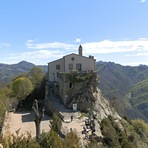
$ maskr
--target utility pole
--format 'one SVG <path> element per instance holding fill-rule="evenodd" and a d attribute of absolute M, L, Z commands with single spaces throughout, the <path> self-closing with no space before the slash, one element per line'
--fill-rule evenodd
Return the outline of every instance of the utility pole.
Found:
<path fill-rule="evenodd" d="M 33 105 L 32 109 L 34 110 L 35 114 L 35 120 L 34 120 L 36 127 L 36 141 L 39 142 L 40 138 L 40 124 L 42 116 L 40 115 L 38 107 L 38 101 L 36 100 L 35 99 Z"/>

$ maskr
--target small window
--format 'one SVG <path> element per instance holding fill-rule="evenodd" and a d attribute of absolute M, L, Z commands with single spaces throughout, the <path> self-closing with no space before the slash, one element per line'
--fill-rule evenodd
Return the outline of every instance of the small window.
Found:
<path fill-rule="evenodd" d="M 56 69 L 60 70 L 60 65 L 56 65 Z"/>
<path fill-rule="evenodd" d="M 73 64 L 69 64 L 69 69 L 73 69 Z"/>
<path fill-rule="evenodd" d="M 82 70 L 82 66 L 81 63 L 77 63 L 76 66 L 76 70 L 81 71 Z"/>
<path fill-rule="evenodd" d="M 57 78 L 59 78 L 59 72 L 57 72 Z"/>
<path fill-rule="evenodd" d="M 69 83 L 69 88 L 72 88 L 72 83 Z"/>

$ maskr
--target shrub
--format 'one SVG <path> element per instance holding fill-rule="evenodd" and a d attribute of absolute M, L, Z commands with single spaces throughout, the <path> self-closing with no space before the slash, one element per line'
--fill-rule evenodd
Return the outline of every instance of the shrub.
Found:
<path fill-rule="evenodd" d="M 63 148 L 63 144 L 61 139 L 55 131 L 51 130 L 47 133 L 42 133 L 41 136 L 41 140 L 40 144 L 41 148 Z"/>
<path fill-rule="evenodd" d="M 62 121 L 59 116 L 55 113 L 53 113 L 52 120 L 51 122 L 50 120 L 51 128 L 52 130 L 58 133 L 59 133 L 60 130 L 62 125 Z"/>
<path fill-rule="evenodd" d="M 80 148 L 80 139 L 72 130 L 71 132 L 67 134 L 65 139 L 64 140 L 64 148 Z"/>
<path fill-rule="evenodd" d="M 19 135 L 19 131 L 20 130 L 16 131 L 16 135 L 12 134 L 11 136 L 4 138 L 2 143 L 3 143 L 4 148 L 6 147 L 7 148 L 40 148 L 40 145 L 31 137 L 30 133 L 27 133 L 27 135 L 25 134 L 21 134 L 19 137 L 18 133 Z"/>
<path fill-rule="evenodd" d="M 135 130 L 142 138 L 147 139 L 148 139 L 148 124 L 146 124 L 143 120 L 137 119 L 133 120 L 131 120 L 131 124 L 133 125 Z"/>

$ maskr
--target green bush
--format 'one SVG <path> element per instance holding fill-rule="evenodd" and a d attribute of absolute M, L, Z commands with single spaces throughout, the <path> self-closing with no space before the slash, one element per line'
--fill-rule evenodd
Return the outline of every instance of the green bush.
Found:
<path fill-rule="evenodd" d="M 82 82 L 88 80 L 92 78 L 92 74 L 90 73 L 84 73 L 80 74 L 75 72 L 71 73 L 69 73 L 68 76 L 68 78 L 71 83 L 78 82 Z"/>
<path fill-rule="evenodd" d="M 16 135 L 12 134 L 11 136 L 7 137 L 2 140 L 2 145 L 3 143 L 4 148 L 40 148 L 40 145 L 31 137 L 30 133 L 27 133 L 27 135 L 23 134 L 19 136 L 18 133 L 19 135 L 19 131 L 20 130 L 16 131 Z"/>
<path fill-rule="evenodd" d="M 64 148 L 80 148 L 81 147 L 80 144 L 80 139 L 75 133 L 71 131 L 71 132 L 67 134 L 64 140 Z"/>
<path fill-rule="evenodd" d="M 41 148 L 63 148 L 63 143 L 61 139 L 55 131 L 51 130 L 47 133 L 45 133 L 41 134 L 41 138 L 40 142 L 41 140 L 40 144 Z"/>
<path fill-rule="evenodd" d="M 148 143 L 148 124 L 146 124 L 143 120 L 137 119 L 134 120 L 131 120 L 131 124 L 133 125 L 135 130 L 141 137 L 142 138 L 146 140 L 147 140 Z"/>
<path fill-rule="evenodd" d="M 52 130 L 58 133 L 59 133 L 60 130 L 62 125 L 62 121 L 59 116 L 55 113 L 53 113 L 52 120 L 51 122 L 50 120 L 51 128 Z"/>
<path fill-rule="evenodd" d="M 136 139 L 135 138 L 135 136 L 131 137 L 130 136 L 132 135 L 127 135 L 126 132 L 123 131 L 119 128 L 117 123 L 115 122 L 113 117 L 112 116 L 108 116 L 108 118 L 103 119 L 101 122 L 101 127 L 102 133 L 104 137 L 103 140 L 103 144 L 109 146 L 109 147 L 122 148 L 131 148 L 135 145 L 132 144 L 132 140 Z"/>

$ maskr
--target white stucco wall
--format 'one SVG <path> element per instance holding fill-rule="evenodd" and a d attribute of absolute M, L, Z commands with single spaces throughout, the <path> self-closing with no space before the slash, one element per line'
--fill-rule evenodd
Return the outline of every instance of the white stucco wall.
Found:
<path fill-rule="evenodd" d="M 65 72 L 70 72 L 71 70 L 69 68 L 69 64 L 73 64 L 73 70 L 76 70 L 76 64 L 81 63 L 82 67 L 82 71 L 94 70 L 93 71 L 95 70 L 95 61 L 96 60 L 92 59 L 82 56 L 80 56 L 75 54 L 71 54 L 66 56 L 65 57 L 65 61 L 64 59 L 65 63 Z M 74 60 L 71 59 L 74 58 Z"/>
<path fill-rule="evenodd" d="M 48 80 L 52 82 L 54 81 L 58 81 L 57 74 L 59 72 L 64 72 L 64 59 L 63 58 L 49 63 L 48 64 Z M 56 65 L 60 65 L 60 69 L 56 69 Z"/>
<path fill-rule="evenodd" d="M 73 70 L 76 70 L 76 64 L 81 64 L 82 66 L 82 70 L 83 72 L 92 71 L 90 70 L 95 71 L 95 59 L 91 59 L 87 57 L 82 56 L 75 54 L 71 54 L 66 56 L 65 56 L 62 58 L 58 60 L 48 63 L 48 80 L 51 82 L 57 81 L 58 83 L 57 73 L 60 72 L 67 72 L 65 73 L 71 72 L 71 69 L 69 69 L 69 64 L 73 64 Z M 60 69 L 56 69 L 56 65 L 60 65 Z M 71 59 L 74 58 L 74 60 Z"/>

